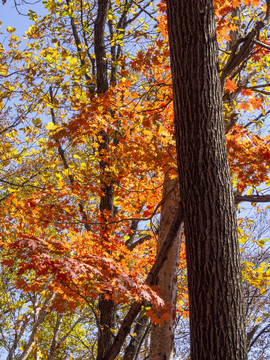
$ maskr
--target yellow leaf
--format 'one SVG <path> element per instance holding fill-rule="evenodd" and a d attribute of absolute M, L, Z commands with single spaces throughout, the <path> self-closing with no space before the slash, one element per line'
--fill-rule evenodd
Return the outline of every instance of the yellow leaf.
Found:
<path fill-rule="evenodd" d="M 16 29 L 11 27 L 12 26 L 8 26 L 6 30 L 10 33 L 14 32 Z"/>
<path fill-rule="evenodd" d="M 252 190 L 252 188 L 247 191 L 247 195 L 251 195 L 252 193 L 253 188 Z"/>
<path fill-rule="evenodd" d="M 68 61 L 72 66 L 77 64 L 77 59 L 71 56 L 67 56 L 67 58 L 66 58 Z"/>
<path fill-rule="evenodd" d="M 45 126 L 47 130 L 53 130 L 57 127 L 51 122 L 50 122 Z"/>

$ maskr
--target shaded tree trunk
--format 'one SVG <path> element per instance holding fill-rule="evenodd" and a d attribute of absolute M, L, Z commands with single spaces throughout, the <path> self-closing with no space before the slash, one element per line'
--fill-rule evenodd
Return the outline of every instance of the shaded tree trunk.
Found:
<path fill-rule="evenodd" d="M 167 0 L 167 10 L 174 98 L 175 125 L 181 200 L 183 202 L 187 257 L 189 300 L 190 306 L 191 360 L 241 360 L 247 358 L 243 308 L 240 262 L 237 235 L 237 228 L 234 201 L 226 148 L 222 110 L 222 91 L 220 81 L 213 4 L 212 0 L 187 0 L 183 1 Z"/>
<path fill-rule="evenodd" d="M 53 337 L 47 360 L 54 360 L 56 356 L 57 352 L 59 336 L 60 335 L 61 327 L 63 320 L 63 314 L 61 314 L 57 313 L 56 323 L 55 326 L 54 330 Z"/>
<path fill-rule="evenodd" d="M 123 358 L 123 360 L 136 360 L 141 347 L 143 341 L 148 331 L 149 324 L 149 320 L 147 316 L 145 315 L 141 315 L 138 319 L 136 325 L 134 329 L 134 334 L 135 332 L 136 336 L 133 336 L 130 341 L 128 346 L 126 347 L 125 352 Z"/>
<path fill-rule="evenodd" d="M 167 258 L 159 272 L 156 283 L 161 289 L 161 295 L 165 302 L 171 307 L 169 320 L 160 325 L 152 325 L 151 335 L 150 356 L 150 360 L 172 360 L 174 355 L 174 337 L 177 289 L 177 271 L 179 262 L 180 238 L 182 227 L 179 227 L 179 231 L 175 233 L 175 239 L 171 248 L 168 253 Z M 163 192 L 163 202 L 161 210 L 161 217 L 159 231 L 157 254 L 160 251 L 169 231 L 171 224 L 176 212 L 180 199 L 178 179 L 170 179 L 168 172 L 165 177 Z"/>
<path fill-rule="evenodd" d="M 108 81 L 107 62 L 106 57 L 105 40 L 104 36 L 110 1 L 108 0 L 98 0 L 98 6 L 97 15 L 94 26 L 94 43 L 96 60 L 97 90 L 97 94 L 102 94 L 107 92 L 109 86 Z M 101 360 L 112 344 L 113 340 L 113 336 L 111 330 L 115 325 L 115 318 L 116 304 L 111 300 L 105 299 L 104 295 L 100 296 L 98 307 L 100 315 L 99 320 L 98 347 L 97 360 Z M 113 184 L 104 183 L 100 184 L 105 195 L 101 197 L 100 208 L 101 215 L 105 212 L 112 214 L 113 206 Z M 99 153 L 102 154 L 103 150 L 107 150 L 109 146 L 109 138 L 107 134 L 101 131 L 100 135 L 102 139 L 99 145 Z M 105 160 L 100 160 L 100 167 L 101 173 L 104 173 L 108 165 Z M 104 241 L 106 241 L 106 218 L 104 218 L 105 222 L 104 227 L 104 234 L 103 232 Z"/>

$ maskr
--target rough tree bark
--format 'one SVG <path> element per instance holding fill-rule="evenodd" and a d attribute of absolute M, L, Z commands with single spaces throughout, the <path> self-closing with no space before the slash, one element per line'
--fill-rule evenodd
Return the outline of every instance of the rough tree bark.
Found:
<path fill-rule="evenodd" d="M 179 227 L 179 231 L 175 233 L 175 239 L 171 248 L 168 253 L 167 258 L 159 272 L 156 283 L 161 289 L 161 295 L 165 302 L 171 307 L 169 320 L 160 325 L 152 325 L 150 349 L 150 360 L 173 360 L 174 354 L 174 337 L 177 288 L 177 270 L 179 262 L 180 240 L 180 234 L 183 227 Z M 161 210 L 161 216 L 158 239 L 157 253 L 159 253 L 166 238 L 176 211 L 177 207 L 180 202 L 179 183 L 178 178 L 174 179 L 170 179 L 168 172 L 165 177 L 163 192 L 163 202 Z"/>
<path fill-rule="evenodd" d="M 226 148 L 222 110 L 222 90 L 220 80 L 213 4 L 213 0 L 187 0 L 183 1 L 167 0 L 167 10 L 174 98 L 175 125 L 181 200 L 183 204 L 186 241 L 189 297 L 190 303 L 191 360 L 242 360 L 247 358 L 243 308 L 240 263 L 238 247 L 235 208 Z"/>

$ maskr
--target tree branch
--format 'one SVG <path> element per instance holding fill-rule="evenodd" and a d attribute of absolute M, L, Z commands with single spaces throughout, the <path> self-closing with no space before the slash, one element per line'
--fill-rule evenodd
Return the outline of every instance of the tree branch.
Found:
<path fill-rule="evenodd" d="M 267 324 L 257 335 L 254 339 L 250 344 L 249 348 L 251 348 L 262 334 L 268 330 L 266 329 L 269 329 L 270 328 L 270 324 Z M 256 328 L 255 332 L 257 330 Z"/>
<path fill-rule="evenodd" d="M 236 43 L 227 62 L 222 71 L 221 78 L 222 87 L 223 86 L 228 75 L 238 66 L 244 61 L 246 57 L 249 53 L 254 45 L 254 39 L 265 26 L 269 23 L 270 17 L 270 0 L 266 0 L 267 8 L 265 19 L 257 21 L 253 28 L 245 38 L 240 38 Z M 237 53 L 236 52 L 242 42 L 242 45 Z"/>
<path fill-rule="evenodd" d="M 42 306 L 41 304 L 41 308 L 38 314 L 37 319 L 35 322 L 34 326 L 33 326 L 31 334 L 27 343 L 25 349 L 22 354 L 19 358 L 19 360 L 26 360 L 28 357 L 30 353 L 35 342 L 35 336 L 38 331 L 40 327 L 44 321 L 47 314 L 47 310 L 54 299 L 56 294 L 54 293 L 47 299 L 46 300 Z"/>
<path fill-rule="evenodd" d="M 265 48 L 270 51 L 270 46 L 266 44 L 265 44 L 262 42 L 258 40 L 253 40 L 255 44 L 256 44 L 264 48 Z"/>
<path fill-rule="evenodd" d="M 55 140 L 57 144 L 58 148 L 58 153 L 63 163 L 63 165 L 66 170 L 70 168 L 65 155 L 65 152 L 59 140 Z M 91 226 L 88 221 L 89 220 L 86 212 L 82 203 L 82 202 L 78 201 L 78 206 L 83 218 L 84 224 L 86 230 L 89 231 L 91 230 Z M 55 113 L 53 107 L 51 107 L 50 111 L 52 119 L 53 124 L 57 126 L 57 123 Z M 70 174 L 68 176 L 71 186 L 75 183 L 74 177 Z M 51 102 L 52 105 L 53 103 L 53 96 L 52 87 L 50 86 L 49 90 Z"/>
<path fill-rule="evenodd" d="M 270 195 L 235 195 L 235 203 L 237 204 L 241 202 L 250 202 L 261 203 L 270 202 Z"/>

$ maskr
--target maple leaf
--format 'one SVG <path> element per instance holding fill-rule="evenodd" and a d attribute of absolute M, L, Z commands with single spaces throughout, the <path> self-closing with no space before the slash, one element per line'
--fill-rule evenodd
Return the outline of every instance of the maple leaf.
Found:
<path fill-rule="evenodd" d="M 141 292 L 141 296 L 145 299 L 149 301 L 151 301 L 151 297 L 149 293 L 145 290 L 142 289 Z"/>
<path fill-rule="evenodd" d="M 255 96 L 251 96 L 250 95 L 249 100 L 254 110 L 256 109 L 260 109 L 262 106 L 263 101 L 259 98 L 256 98 Z"/>
<path fill-rule="evenodd" d="M 240 108 L 246 111 L 250 109 L 250 104 L 248 102 L 244 101 L 240 103 Z"/>
<path fill-rule="evenodd" d="M 171 317 L 170 313 L 167 312 L 162 315 L 162 319 L 164 322 L 168 322 L 169 321 Z"/>
<path fill-rule="evenodd" d="M 246 96 L 251 96 L 252 95 L 252 91 L 249 89 L 241 89 L 241 95 Z"/>
<path fill-rule="evenodd" d="M 251 5 L 254 6 L 261 6 L 262 4 L 261 5 L 261 0 L 249 0 Z"/>
<path fill-rule="evenodd" d="M 223 25 L 222 27 L 218 27 L 217 30 L 218 34 L 227 41 L 229 42 L 231 40 L 229 35 L 230 29 L 228 25 Z"/>
<path fill-rule="evenodd" d="M 234 8 L 235 8 L 239 7 L 240 3 L 239 0 L 232 0 L 232 4 Z"/>
<path fill-rule="evenodd" d="M 262 156 L 265 160 L 269 160 L 270 158 L 270 151 L 267 151 L 263 153 Z"/>
<path fill-rule="evenodd" d="M 235 23 L 232 23 L 231 26 L 231 31 L 236 31 L 238 28 Z"/>
<path fill-rule="evenodd" d="M 2 260 L 1 262 L 2 264 L 7 266 L 10 267 L 14 266 L 14 260 L 12 259 L 5 259 L 7 260 Z"/>
<path fill-rule="evenodd" d="M 158 48 L 162 48 L 163 44 L 164 46 L 164 41 L 162 39 L 158 39 L 156 42 L 156 44 Z"/>
<path fill-rule="evenodd" d="M 167 3 L 163 0 L 161 1 L 157 4 L 157 5 L 161 12 L 165 12 L 167 7 L 166 4 Z"/>
<path fill-rule="evenodd" d="M 237 88 L 237 85 L 234 79 L 230 80 L 231 79 L 227 79 L 225 83 L 225 87 L 224 85 L 226 91 L 228 91 L 230 93 L 234 93 Z"/>

